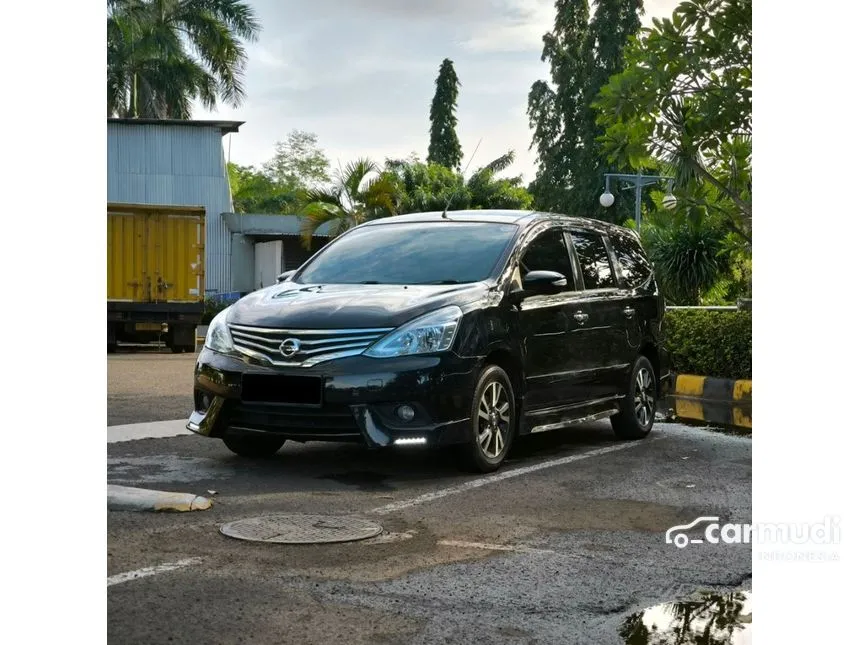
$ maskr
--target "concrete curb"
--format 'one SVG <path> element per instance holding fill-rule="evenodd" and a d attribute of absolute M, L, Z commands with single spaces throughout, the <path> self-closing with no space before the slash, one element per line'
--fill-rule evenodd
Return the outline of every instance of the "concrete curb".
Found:
<path fill-rule="evenodd" d="M 167 492 L 108 484 L 107 489 L 107 500 L 108 510 L 141 511 L 181 511 L 206 510 L 212 507 L 212 499 L 188 493 Z"/>
<path fill-rule="evenodd" d="M 672 380 L 668 394 L 674 404 L 675 415 L 682 419 L 688 419 L 752 429 L 752 380 L 737 380 L 685 374 L 677 374 Z"/>

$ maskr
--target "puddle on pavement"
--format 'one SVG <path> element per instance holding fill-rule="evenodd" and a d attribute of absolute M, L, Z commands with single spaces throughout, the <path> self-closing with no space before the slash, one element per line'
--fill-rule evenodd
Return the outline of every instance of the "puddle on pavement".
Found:
<path fill-rule="evenodd" d="M 699 428 L 727 435 L 752 438 L 752 430 L 748 428 L 744 428 L 736 426 L 731 426 L 686 419 L 674 418 L 669 421 L 679 423 L 687 426 Z"/>
<path fill-rule="evenodd" d="M 751 631 L 752 621 L 752 591 L 738 591 L 725 594 L 715 593 L 702 593 L 690 599 L 661 604 L 626 616 L 619 633 L 625 645 L 750 645 L 752 641 Z"/>

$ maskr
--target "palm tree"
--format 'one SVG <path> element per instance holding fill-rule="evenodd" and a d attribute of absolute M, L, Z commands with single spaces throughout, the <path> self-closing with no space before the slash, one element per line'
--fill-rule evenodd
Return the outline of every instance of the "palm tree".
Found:
<path fill-rule="evenodd" d="M 310 248 L 313 234 L 325 224 L 329 223 L 328 236 L 335 237 L 368 220 L 395 214 L 395 204 L 396 185 L 389 173 L 381 171 L 377 164 L 368 159 L 358 159 L 336 173 L 335 183 L 332 187 L 323 189 L 312 189 L 305 192 L 302 200 L 304 204 L 299 213 L 301 220 L 301 233 L 305 247 Z"/>
<path fill-rule="evenodd" d="M 241 40 L 255 41 L 260 30 L 253 8 L 240 0 L 107 0 L 107 77 L 108 113 L 116 116 L 190 119 L 193 100 L 200 100 L 208 110 L 214 109 L 219 99 L 236 108 L 244 98 L 243 78 L 247 57 Z"/>
<path fill-rule="evenodd" d="M 500 178 L 495 177 L 512 165 L 515 159 L 515 152 L 511 150 L 475 171 L 469 179 L 466 185 L 471 197 L 471 208 L 508 209 L 526 209 L 531 207 L 533 199 L 526 188 L 522 186 L 522 177 Z"/>
<path fill-rule="evenodd" d="M 675 305 L 700 305 L 704 296 L 712 289 L 731 277 L 731 259 L 730 250 L 727 246 L 727 231 L 719 217 L 710 206 L 707 193 L 713 191 L 707 186 L 694 187 L 676 194 L 678 204 L 675 209 L 669 210 L 659 207 L 650 213 L 641 230 L 642 243 L 654 264 L 657 277 L 669 303 Z M 662 203 L 663 194 L 655 190 L 651 196 L 656 204 Z"/>

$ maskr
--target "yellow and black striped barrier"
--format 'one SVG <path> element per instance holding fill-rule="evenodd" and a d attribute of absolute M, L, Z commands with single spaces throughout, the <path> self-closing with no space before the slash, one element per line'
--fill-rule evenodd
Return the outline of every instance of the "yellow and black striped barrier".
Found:
<path fill-rule="evenodd" d="M 681 374 L 675 376 L 669 395 L 676 417 L 683 419 L 693 420 L 752 429 L 752 380 L 738 380 Z"/>

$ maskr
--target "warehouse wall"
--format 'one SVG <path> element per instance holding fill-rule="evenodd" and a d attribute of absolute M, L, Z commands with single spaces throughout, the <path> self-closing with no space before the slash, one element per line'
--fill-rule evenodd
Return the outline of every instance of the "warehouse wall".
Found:
<path fill-rule="evenodd" d="M 230 233 L 220 213 L 233 211 L 222 145 L 222 133 L 219 127 L 114 123 L 108 122 L 107 153 L 107 201 L 117 203 L 200 206 L 206 210 L 205 282 L 207 295 L 231 291 L 230 260 Z"/>

